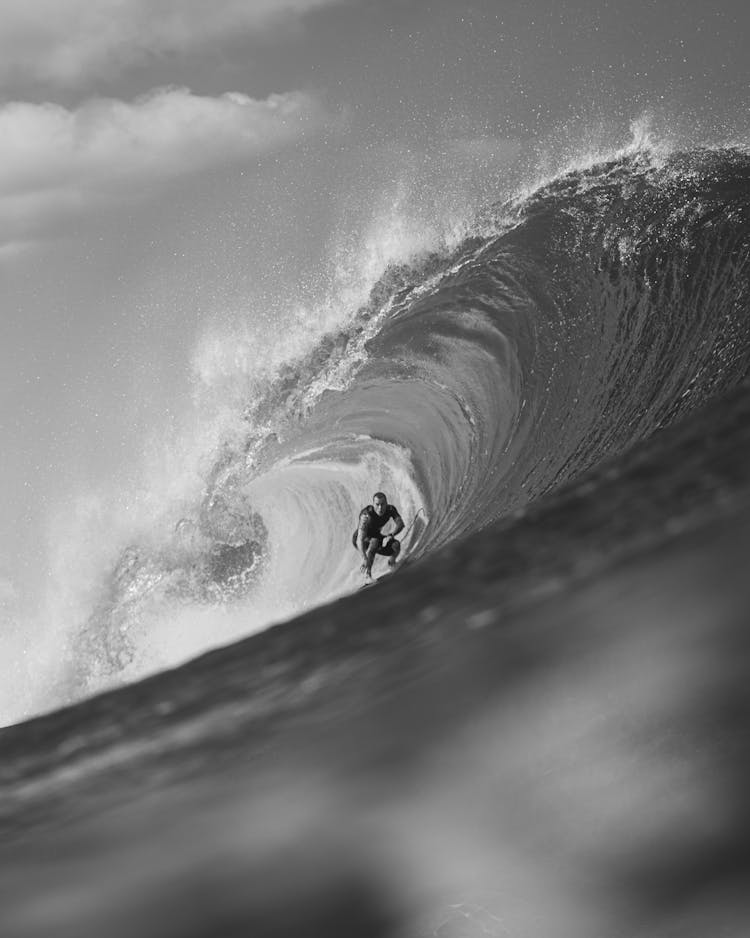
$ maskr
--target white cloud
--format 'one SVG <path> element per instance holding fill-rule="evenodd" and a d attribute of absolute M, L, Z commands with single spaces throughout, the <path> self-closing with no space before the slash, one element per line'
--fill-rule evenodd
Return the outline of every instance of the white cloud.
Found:
<path fill-rule="evenodd" d="M 0 164 L 0 243 L 10 244 L 28 239 L 46 221 L 79 215 L 91 209 L 148 195 L 159 184 L 207 167 L 243 159 L 283 145 L 317 126 L 323 118 L 322 108 L 311 96 L 298 92 L 274 95 L 260 101 L 236 92 L 214 97 L 198 96 L 183 88 L 158 89 L 130 103 L 114 99 L 96 99 L 70 110 L 55 104 L 10 103 L 0 108 L 0 139 L 3 143 Z"/>
<path fill-rule="evenodd" d="M 200 45 L 265 29 L 316 8 L 329 5 L 337 0 L 184 0 L 23 0 L 1 0 L 0 5 L 0 78 L 18 77 L 73 84 L 90 74 L 111 73 L 154 56 L 191 51 Z"/>

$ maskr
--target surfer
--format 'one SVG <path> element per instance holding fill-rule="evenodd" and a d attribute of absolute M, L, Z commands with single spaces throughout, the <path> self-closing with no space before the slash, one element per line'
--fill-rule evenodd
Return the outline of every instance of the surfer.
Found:
<path fill-rule="evenodd" d="M 388 563 L 391 567 L 395 565 L 401 546 L 395 536 L 405 528 L 404 522 L 395 506 L 389 505 L 385 494 L 377 491 L 373 496 L 373 502 L 360 511 L 358 527 L 352 538 L 353 545 L 361 553 L 363 560 L 361 570 L 367 578 L 371 578 L 371 569 L 376 553 L 388 557 Z M 393 531 L 385 535 L 381 533 L 382 528 L 392 519 L 396 525 Z"/>

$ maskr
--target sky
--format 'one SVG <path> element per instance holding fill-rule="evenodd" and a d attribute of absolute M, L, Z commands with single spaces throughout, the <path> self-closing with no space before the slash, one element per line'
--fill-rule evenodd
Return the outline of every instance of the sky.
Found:
<path fill-rule="evenodd" d="M 673 146 L 716 145 L 748 141 L 750 11 L 746 2 L 697 0 L 224 0 L 0 0 L 0 419 L 0 627 L 6 630 L 49 612 L 48 604 L 85 603 L 79 594 L 61 600 L 60 583 L 71 581 L 83 554 L 111 558 L 121 546 L 130 516 L 144 517 L 197 481 L 217 415 L 254 375 L 294 349 L 298 332 L 335 322 L 387 262 L 458 230 L 481 208 L 575 159 L 627 144 L 634 122 Z"/>

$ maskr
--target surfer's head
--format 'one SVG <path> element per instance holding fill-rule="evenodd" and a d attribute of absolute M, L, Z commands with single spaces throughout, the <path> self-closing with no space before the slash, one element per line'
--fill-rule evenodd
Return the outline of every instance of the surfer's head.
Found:
<path fill-rule="evenodd" d="M 381 492 L 376 492 L 373 496 L 373 506 L 375 511 L 378 516 L 382 516 L 386 511 L 388 504 L 387 499 L 385 494 Z"/>

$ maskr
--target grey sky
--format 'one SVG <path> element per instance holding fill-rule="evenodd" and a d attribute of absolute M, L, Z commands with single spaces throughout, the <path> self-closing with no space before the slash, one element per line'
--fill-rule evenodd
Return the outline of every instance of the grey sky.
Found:
<path fill-rule="evenodd" d="M 0 5 L 0 297 L 4 340 L 0 354 L 0 437 L 3 453 L 0 504 L 0 582 L 4 596 L 39 594 L 49 567 L 48 542 L 59 539 L 77 499 L 102 498 L 160 461 L 171 433 L 184 433 L 200 377 L 207 369 L 220 390 L 224 335 L 236 352 L 238 333 L 252 346 L 255 320 L 288 323 L 336 292 L 336 268 L 366 269 L 368 237 L 385 256 L 409 243 L 408 216 L 416 228 L 443 227 L 505 192 L 503 187 L 545 166 L 626 142 L 631 121 L 648 111 L 657 134 L 682 145 L 748 141 L 748 6 L 745 2 L 553 0 L 430 0 L 175 0 L 158 4 L 143 0 L 4 0 Z"/>

